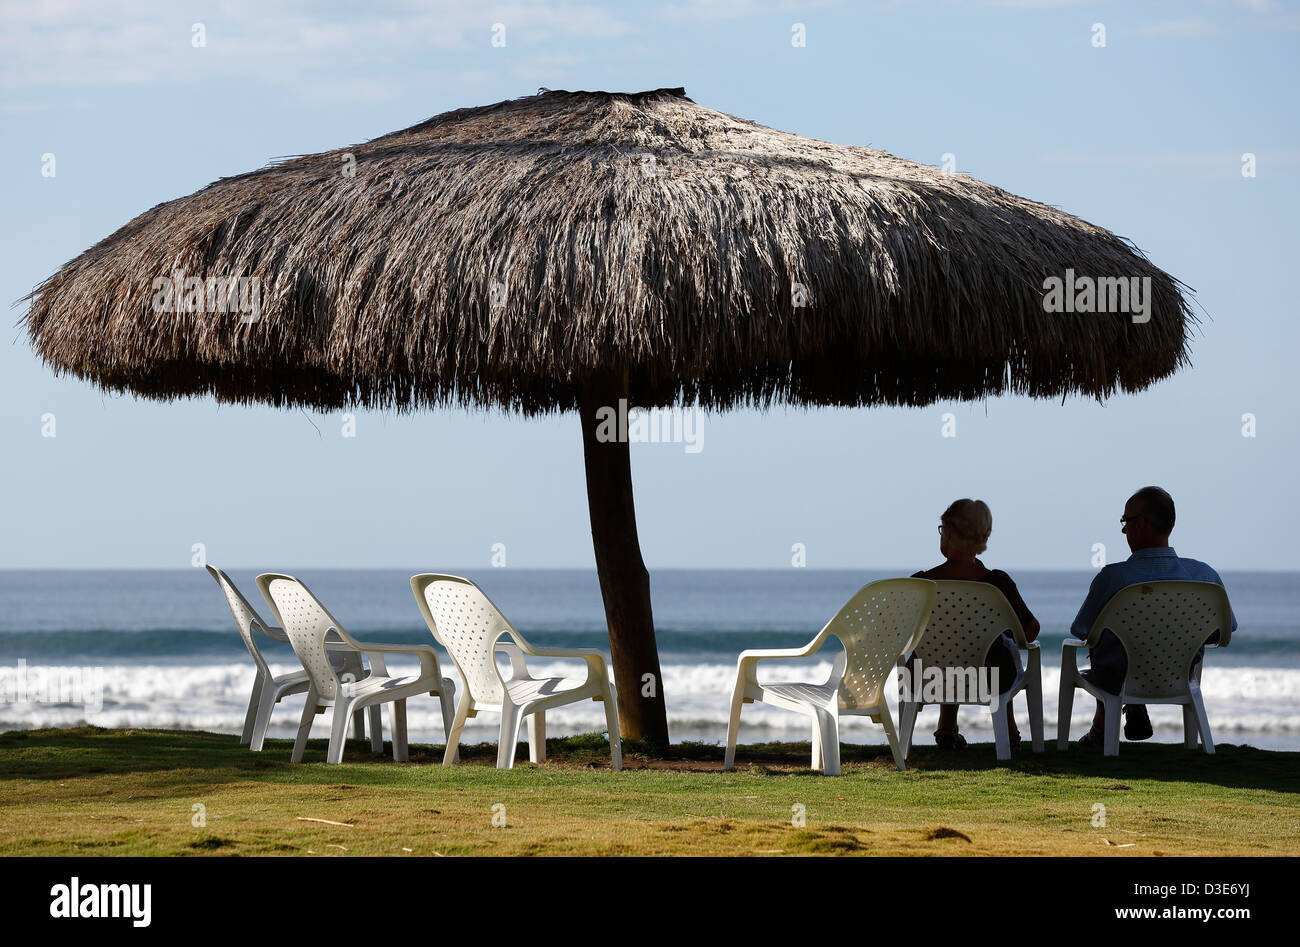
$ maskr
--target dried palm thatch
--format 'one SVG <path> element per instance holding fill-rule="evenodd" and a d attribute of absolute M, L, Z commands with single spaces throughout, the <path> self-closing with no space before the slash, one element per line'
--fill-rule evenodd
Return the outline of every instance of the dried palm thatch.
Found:
<path fill-rule="evenodd" d="M 619 373 L 634 405 L 697 400 L 707 409 L 781 401 L 803 405 L 919 404 L 1003 393 L 1108 395 L 1142 388 L 1184 364 L 1191 316 L 1179 285 L 1120 236 L 978 181 L 865 148 L 841 146 L 783 133 L 698 106 L 676 88 L 634 94 L 557 91 L 444 114 L 365 144 L 297 158 L 213 183 L 195 194 L 154 207 L 61 268 L 32 293 L 26 323 L 33 345 L 50 366 L 116 389 L 162 398 L 210 394 L 223 401 L 333 408 L 348 404 L 404 409 L 445 404 L 496 405 L 530 414 L 577 407 L 584 384 L 603 373 Z M 1137 325 L 1124 315 L 1045 313 L 1043 279 L 1069 270 L 1095 277 L 1151 277 L 1151 320 Z M 232 313 L 159 311 L 157 281 L 175 276 L 204 280 L 252 277 L 261 282 L 256 321 Z"/>

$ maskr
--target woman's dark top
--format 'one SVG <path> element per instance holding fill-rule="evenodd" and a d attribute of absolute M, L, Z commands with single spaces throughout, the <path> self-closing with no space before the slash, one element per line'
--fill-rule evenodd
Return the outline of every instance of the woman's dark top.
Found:
<path fill-rule="evenodd" d="M 1020 621 L 1023 629 L 1027 629 L 1035 618 L 1018 591 L 1016 584 L 1006 572 L 997 569 L 988 571 L 982 578 L 973 581 L 978 581 L 995 586 L 1005 597 Z M 929 570 L 924 570 L 913 574 L 912 578 L 919 578 L 930 579 Z"/>
<path fill-rule="evenodd" d="M 999 670 L 999 690 L 1004 693 L 1010 689 L 1019 671 L 1019 652 L 1010 634 L 1003 634 L 1000 639 L 996 639 L 986 657 L 987 665 L 997 666 Z M 1028 629 L 1034 618 L 1010 576 L 1002 570 L 991 570 L 979 579 L 965 581 L 978 581 L 995 586 L 1008 601 L 1024 629 Z M 931 579 L 928 569 L 912 574 L 913 578 Z M 1006 647 L 998 647 L 998 641 L 1005 641 Z"/>

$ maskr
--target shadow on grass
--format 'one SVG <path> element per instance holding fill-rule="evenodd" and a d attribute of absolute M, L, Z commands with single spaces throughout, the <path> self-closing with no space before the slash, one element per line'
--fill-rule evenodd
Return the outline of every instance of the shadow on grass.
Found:
<path fill-rule="evenodd" d="M 247 779 L 266 781 L 319 773 L 321 768 L 296 766 L 290 762 L 292 740 L 267 740 L 264 751 L 256 753 L 239 744 L 237 736 L 194 731 L 110 729 L 87 726 L 75 728 L 10 731 L 0 734 L 0 753 L 6 761 L 0 780 L 24 779 L 57 780 L 107 774 L 167 773 L 159 783 L 190 787 Z M 387 758 L 371 753 L 368 741 L 348 741 L 345 763 L 374 763 L 375 777 L 356 782 L 383 782 L 384 762 L 392 767 L 391 744 L 384 745 Z M 327 740 L 309 740 L 305 763 L 324 762 Z M 413 748 L 412 761 L 418 756 Z"/>
<path fill-rule="evenodd" d="M 336 781 L 331 768 L 290 764 L 291 740 L 269 740 L 260 754 L 239 745 L 236 737 L 199 731 L 122 730 L 82 727 L 5 732 L 0 737 L 5 766 L 0 779 L 60 780 L 98 774 L 172 772 L 176 784 L 187 786 L 244 779 L 267 781 Z M 1027 744 L 1006 763 L 997 761 L 993 744 L 974 744 L 958 751 L 915 745 L 908 757 L 909 772 L 917 774 L 992 771 L 1064 779 L 1080 777 L 1184 782 L 1291 793 L 1300 791 L 1300 753 L 1266 751 L 1246 746 L 1220 745 L 1214 756 L 1173 744 L 1123 744 L 1119 757 L 1104 758 L 1099 751 L 1072 748 L 1059 753 L 1051 740 L 1043 754 L 1034 754 Z M 667 753 L 654 755 L 636 741 L 624 740 L 625 769 L 713 773 L 722 771 L 723 747 L 695 742 L 673 744 Z M 358 784 L 384 784 L 398 770 L 441 764 L 443 747 L 412 744 L 408 764 L 394 764 L 390 756 L 374 755 L 365 741 L 348 741 L 344 763 L 369 765 L 348 768 L 348 781 Z M 809 743 L 767 743 L 740 746 L 737 753 L 738 771 L 823 778 L 809 768 Z M 609 769 L 609 744 L 602 733 L 547 740 L 548 765 L 572 769 Z M 887 746 L 842 744 L 841 758 L 847 780 L 863 770 L 893 771 L 893 761 Z M 461 746 L 461 766 L 489 768 L 496 764 L 495 743 Z M 323 763 L 326 740 L 309 741 L 305 763 Z M 528 760 L 526 743 L 517 746 L 516 767 Z"/>
<path fill-rule="evenodd" d="M 1081 748 L 1072 743 L 1067 751 L 1057 751 L 1055 741 L 1048 741 L 1042 754 L 1034 753 L 1027 743 L 1006 762 L 998 761 L 994 744 L 972 744 L 959 751 L 923 746 L 912 746 L 907 759 L 908 771 L 923 773 L 998 771 L 1048 778 L 1110 778 L 1211 784 L 1227 788 L 1256 789 L 1300 794 L 1300 753 L 1268 751 L 1246 746 L 1218 744 L 1214 755 L 1188 750 L 1180 744 L 1122 744 L 1118 757 L 1104 757 L 1100 750 Z M 763 744 L 737 747 L 737 769 L 752 764 L 760 767 L 787 766 L 793 761 L 809 774 L 810 744 Z M 841 767 L 864 764 L 893 770 L 895 764 L 886 745 L 841 745 Z M 704 749 L 720 757 L 722 749 L 705 745 Z"/>

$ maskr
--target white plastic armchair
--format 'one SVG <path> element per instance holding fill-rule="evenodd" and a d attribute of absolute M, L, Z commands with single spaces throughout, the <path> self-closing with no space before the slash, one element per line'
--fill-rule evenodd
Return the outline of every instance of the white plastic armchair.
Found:
<path fill-rule="evenodd" d="M 1011 755 L 1009 730 L 1004 708 L 1022 689 L 1027 694 L 1033 751 L 1044 752 L 1044 736 L 1040 649 L 1037 642 L 1027 642 L 1019 618 L 1001 591 L 989 583 L 974 581 L 939 580 L 935 604 L 924 634 L 912 652 L 921 669 L 938 668 L 943 674 L 941 703 L 986 705 L 990 711 L 998 760 L 1007 760 Z M 979 687 L 969 688 L 971 675 L 979 675 L 990 649 L 1005 647 L 999 639 L 1008 632 L 1019 649 L 1028 653 L 1025 671 L 1003 695 L 998 688 L 985 687 L 986 699 L 980 699 Z M 918 672 L 910 672 L 901 658 L 899 662 L 899 707 L 901 736 L 904 756 L 908 755 L 918 712 L 926 703 L 910 684 Z"/>
<path fill-rule="evenodd" d="M 334 708 L 327 763 L 341 763 L 348 718 L 357 711 L 390 702 L 393 757 L 396 762 L 408 759 L 406 699 L 425 693 L 440 698 L 445 729 L 449 727 L 454 683 L 442 677 L 435 650 L 429 645 L 400 645 L 356 641 L 303 584 L 292 576 L 269 573 L 257 576 L 257 584 L 270 603 L 293 648 L 309 675 L 309 689 L 291 759 L 301 763 L 314 718 L 328 707 Z M 335 632 L 343 645 L 368 657 L 371 670 L 368 676 L 354 680 L 337 672 L 327 656 L 327 637 Z M 387 670 L 384 656 L 394 654 L 417 656 L 421 668 L 415 676 L 393 676 Z M 372 717 L 372 749 L 379 731 L 376 715 Z"/>
<path fill-rule="evenodd" d="M 274 675 L 261 652 L 254 634 L 255 630 L 278 642 L 288 643 L 288 638 L 281 627 L 268 624 L 252 607 L 224 571 L 207 564 L 206 569 L 216 582 L 224 595 L 243 641 L 256 666 L 256 673 L 239 742 L 255 751 L 262 750 L 271 715 L 275 706 L 286 696 L 306 692 L 310 686 L 309 677 L 305 669 L 278 676 Z M 358 679 L 366 674 L 359 653 L 344 646 L 334 634 L 328 644 L 331 662 L 337 671 L 350 674 Z M 354 737 L 363 740 L 365 733 L 362 714 L 354 716 Z M 380 727 L 377 708 L 371 716 L 372 740 Z"/>
<path fill-rule="evenodd" d="M 1058 749 L 1066 750 L 1075 689 L 1080 687 L 1102 702 L 1104 710 L 1103 751 L 1106 756 L 1118 755 L 1121 710 L 1124 704 L 1175 704 L 1183 707 L 1184 742 L 1187 749 L 1196 749 L 1198 738 L 1207 755 L 1216 752 L 1200 688 L 1200 663 L 1196 659 L 1200 647 L 1227 647 L 1232 632 L 1232 613 L 1225 589 L 1212 582 L 1165 580 L 1131 585 L 1118 591 L 1097 615 L 1086 641 L 1070 638 L 1063 643 L 1058 714 Z M 1113 632 L 1127 654 L 1127 672 L 1119 694 L 1108 693 L 1083 677 L 1077 666 L 1078 649 L 1096 646 L 1105 630 Z M 1216 645 L 1206 643 L 1217 631 L 1219 639 Z"/>
<path fill-rule="evenodd" d="M 536 764 L 546 760 L 545 713 L 548 709 L 588 699 L 604 703 L 613 770 L 622 768 L 616 689 L 609 676 L 603 654 L 595 649 L 542 648 L 531 645 L 507 620 L 487 595 L 470 580 L 456 576 L 430 573 L 413 576 L 410 584 L 420 609 L 436 641 L 449 652 L 462 677 L 463 687 L 449 734 L 444 766 L 453 763 L 466 720 L 482 711 L 501 713 L 497 769 L 512 769 L 522 720 L 527 719 L 530 760 Z M 525 656 L 559 659 L 582 659 L 587 665 L 587 679 L 576 688 L 560 689 L 564 678 L 533 678 L 529 672 Z M 495 652 L 503 652 L 510 658 L 510 678 L 503 677 L 495 661 Z"/>
<path fill-rule="evenodd" d="M 900 578 L 872 582 L 858 591 L 804 648 L 748 650 L 740 653 L 731 704 L 724 768 L 733 769 L 743 704 L 758 701 L 802 713 L 812 718 L 812 744 L 811 767 L 830 775 L 840 775 L 839 716 L 864 715 L 883 726 L 898 770 L 906 769 L 905 759 L 884 694 L 884 686 L 899 657 L 911 651 L 923 633 L 935 599 L 936 583 L 926 579 Z M 817 652 L 831 635 L 837 637 L 845 648 L 835 658 L 829 678 L 821 684 L 797 682 L 760 683 L 756 677 L 759 660 L 804 658 Z"/>

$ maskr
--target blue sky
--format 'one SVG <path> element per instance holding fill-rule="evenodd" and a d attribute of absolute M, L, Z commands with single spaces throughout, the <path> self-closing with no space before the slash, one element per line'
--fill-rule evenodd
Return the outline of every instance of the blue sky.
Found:
<path fill-rule="evenodd" d="M 632 448 L 643 550 L 649 567 L 789 567 L 793 543 L 805 544 L 809 568 L 921 568 L 937 562 L 934 523 L 950 499 L 981 496 L 995 512 L 989 565 L 1089 569 L 1098 542 L 1112 561 L 1127 553 L 1116 520 L 1128 493 L 1147 482 L 1166 486 L 1180 505 L 1175 547 L 1224 569 L 1300 569 L 1294 471 L 1300 464 L 1295 357 L 1300 341 L 1293 287 L 1300 202 L 1300 9 L 1280 2 L 759 3 L 316 3 L 226 2 L 0 2 L 0 260 L 0 297 L 16 301 L 63 263 L 147 208 L 278 157 L 355 144 L 446 110 L 556 88 L 635 90 L 682 85 L 696 102 L 774 127 L 843 144 L 868 145 L 932 165 L 952 153 L 958 170 L 1067 211 L 1132 239 L 1156 264 L 1191 285 L 1204 312 L 1190 369 L 1142 394 L 1096 402 L 1004 399 L 906 409 L 740 412 L 706 417 L 702 452 L 653 443 Z M 54 378 L 29 350 L 15 307 L 0 352 L 0 567 L 186 567 L 197 542 L 218 565 L 273 568 L 390 567 L 418 570 L 488 566 L 494 544 L 505 544 L 508 567 L 587 567 L 593 563 L 576 417 L 524 421 L 493 412 L 357 413 L 355 438 L 342 438 L 340 416 L 106 396 L 82 381 Z M 1242 154 L 1256 155 L 1257 176 L 1242 177 Z M 940 436 L 945 412 L 955 415 L 957 437 Z M 791 45 L 793 24 L 804 24 L 806 47 Z M 1241 436 L 1245 413 L 1255 415 L 1256 437 Z M 505 24 L 505 47 L 491 45 L 496 23 Z M 42 176 L 45 154 L 55 155 L 55 177 Z M 1094 24 L 1104 24 L 1106 46 L 1093 46 Z M 47 414 L 54 415 L 56 437 L 41 436 Z"/>

